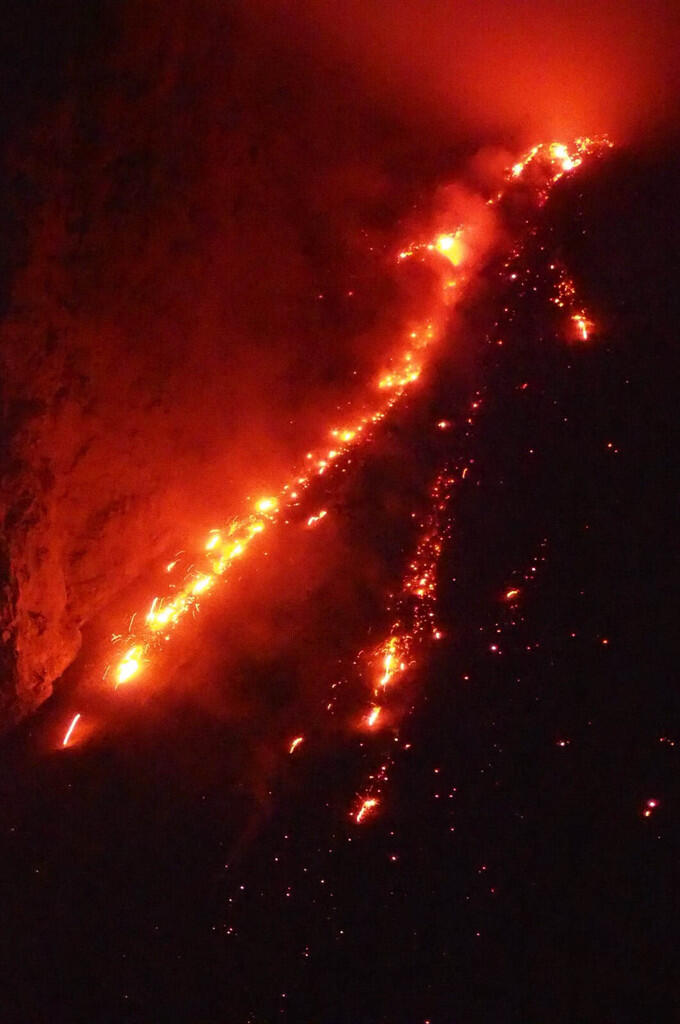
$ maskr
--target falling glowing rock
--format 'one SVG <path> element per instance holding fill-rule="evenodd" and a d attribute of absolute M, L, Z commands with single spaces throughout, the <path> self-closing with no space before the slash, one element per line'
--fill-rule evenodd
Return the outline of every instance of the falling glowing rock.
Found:
<path fill-rule="evenodd" d="M 375 726 L 381 714 L 382 709 L 378 706 L 374 706 L 369 713 L 367 717 L 367 723 L 369 727 Z"/>
<path fill-rule="evenodd" d="M 69 742 L 76 727 L 81 717 L 80 713 L 77 713 L 73 718 L 62 741 L 62 746 L 64 747 L 68 746 Z"/>
<path fill-rule="evenodd" d="M 289 754 L 293 754 L 296 749 L 304 742 L 304 736 L 297 736 L 291 743 L 289 749 Z"/>
<path fill-rule="evenodd" d="M 360 807 L 355 816 L 355 822 L 360 825 L 365 819 L 378 805 L 378 799 L 371 797 L 363 799 Z"/>
<path fill-rule="evenodd" d="M 276 498 L 266 497 L 268 498 L 263 498 L 258 501 L 255 506 L 257 510 L 262 513 L 268 513 L 274 511 L 277 507 L 278 504 Z"/>
<path fill-rule="evenodd" d="M 588 340 L 590 331 L 592 330 L 593 324 L 583 313 L 579 313 L 572 315 L 571 319 L 575 326 L 580 338 L 584 341 Z"/>
<path fill-rule="evenodd" d="M 191 593 L 196 596 L 197 596 L 209 589 L 212 585 L 214 581 L 214 577 L 207 575 L 200 575 L 191 586 Z"/>
<path fill-rule="evenodd" d="M 310 516 L 307 521 L 307 526 L 312 527 L 317 524 L 327 516 L 327 510 L 323 509 L 318 514 Z"/>
<path fill-rule="evenodd" d="M 123 657 L 116 668 L 115 675 L 117 684 L 121 684 L 126 682 L 137 674 L 141 668 L 141 660 L 143 656 L 143 646 L 138 644 L 132 647 Z"/>
<path fill-rule="evenodd" d="M 448 259 L 453 266 L 458 266 L 463 262 L 464 254 L 464 246 L 459 235 L 458 231 L 455 235 L 447 234 L 440 235 L 437 239 L 435 246 L 436 250 L 447 259 Z"/>

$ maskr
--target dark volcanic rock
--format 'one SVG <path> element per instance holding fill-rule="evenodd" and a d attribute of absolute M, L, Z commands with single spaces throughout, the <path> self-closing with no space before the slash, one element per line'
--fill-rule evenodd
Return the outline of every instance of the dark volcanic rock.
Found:
<path fill-rule="evenodd" d="M 0 562 L 2 650 L 0 725 L 38 705 L 79 651 L 82 627 L 169 546 L 185 543 L 239 507 L 249 492 L 279 479 L 320 427 L 319 413 L 376 352 L 365 342 L 376 312 L 394 298 L 389 278 L 355 260 L 370 223 L 377 239 L 394 219 L 394 198 L 372 156 L 388 149 L 389 127 L 379 111 L 360 98 L 347 73 L 320 68 L 263 40 L 212 4 L 132 5 L 103 5 L 96 15 L 82 5 L 69 9 L 52 45 L 45 36 L 52 22 L 29 26 L 38 36 L 20 116 L 11 118 L 1 208 L 4 236 L 1 344 Z M 345 298 L 363 275 L 371 275 L 366 300 Z M 42 47 L 65 47 L 63 59 L 45 62 Z"/>

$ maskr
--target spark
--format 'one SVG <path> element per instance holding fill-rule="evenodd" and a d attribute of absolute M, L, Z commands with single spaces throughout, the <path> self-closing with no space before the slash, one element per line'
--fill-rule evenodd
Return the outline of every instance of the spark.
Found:
<path fill-rule="evenodd" d="M 296 749 L 304 742 L 304 736 L 300 735 L 293 739 L 290 745 L 289 750 L 289 754 L 293 754 Z"/>
<path fill-rule="evenodd" d="M 512 600 L 518 596 L 521 591 L 517 588 L 512 588 L 507 590 L 504 596 L 506 600 Z"/>
<path fill-rule="evenodd" d="M 67 747 L 68 745 L 74 730 L 76 727 L 81 717 L 80 713 L 74 714 L 74 716 L 66 732 L 62 742 L 62 747 Z"/>

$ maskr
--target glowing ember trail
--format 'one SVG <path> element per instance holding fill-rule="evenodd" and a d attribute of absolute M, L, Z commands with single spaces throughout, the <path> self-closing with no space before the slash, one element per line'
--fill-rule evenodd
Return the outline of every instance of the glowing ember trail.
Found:
<path fill-rule="evenodd" d="M 357 824 L 361 824 L 374 810 L 378 805 L 378 800 L 374 797 L 368 797 L 363 799 L 358 810 L 354 815 L 354 819 Z"/>
<path fill-rule="evenodd" d="M 81 717 L 80 713 L 77 713 L 73 718 L 68 728 L 63 740 L 62 745 L 63 747 L 67 747 L 74 731 Z"/>
<path fill-rule="evenodd" d="M 381 707 L 377 706 L 374 706 L 369 713 L 367 717 L 367 722 L 368 726 L 372 728 L 377 722 L 381 714 Z"/>
<path fill-rule="evenodd" d="M 581 338 L 584 341 L 588 340 L 589 332 L 592 328 L 593 324 L 583 313 L 578 314 L 574 314 L 571 318 L 574 323 Z"/>
<path fill-rule="evenodd" d="M 293 754 L 298 747 L 304 742 L 304 736 L 297 736 L 291 743 L 289 749 L 289 754 Z"/>
<path fill-rule="evenodd" d="M 446 323 L 446 311 L 469 278 L 464 271 L 471 252 L 466 226 L 456 226 L 450 231 L 439 232 L 432 240 L 417 241 L 398 253 L 397 260 L 416 259 L 427 261 L 440 273 L 441 293 L 428 319 L 419 325 L 411 325 L 392 359 L 368 390 L 362 412 L 356 414 L 354 421 L 329 429 L 330 443 L 307 453 L 301 466 L 281 488 L 257 499 L 225 528 L 211 529 L 202 545 L 190 558 L 182 551 L 166 564 L 164 577 L 170 577 L 165 594 L 154 597 L 145 613 L 132 615 L 127 633 L 117 633 L 115 639 L 123 641 L 124 653 L 104 669 L 103 679 L 111 673 L 115 688 L 139 678 L 168 646 L 174 631 L 189 613 L 198 611 L 199 601 L 209 596 L 237 561 L 242 561 L 263 535 L 280 523 L 288 523 L 287 513 L 298 507 L 304 494 L 318 477 L 350 461 L 353 453 L 373 439 L 375 429 L 422 376 L 427 364 L 428 351 L 441 339 Z M 435 570 L 443 539 L 441 522 L 436 528 L 427 527 L 404 584 L 404 597 L 414 604 L 406 625 L 399 619 L 386 639 L 374 653 L 374 662 L 379 666 L 375 697 L 401 678 L 413 663 L 413 646 L 425 636 L 437 635 L 434 626 Z M 529 189 L 539 207 L 545 200 L 553 183 L 582 165 L 587 156 L 601 152 L 611 145 L 607 139 L 577 139 L 571 148 L 561 143 L 535 146 L 508 171 L 506 188 L 487 201 L 491 205 L 500 203 L 518 187 Z M 583 311 L 573 309 L 566 291 L 559 305 L 571 305 L 572 318 L 580 337 L 586 341 L 593 325 Z M 451 482 L 445 472 L 436 484 L 432 500 L 447 502 Z M 325 509 L 305 520 L 308 527 L 316 525 L 327 514 Z M 439 429 L 448 429 L 449 421 L 440 421 Z"/>

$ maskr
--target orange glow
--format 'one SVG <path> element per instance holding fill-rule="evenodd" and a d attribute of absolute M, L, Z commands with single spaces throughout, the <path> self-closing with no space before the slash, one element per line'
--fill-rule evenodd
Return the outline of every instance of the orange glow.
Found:
<path fill-rule="evenodd" d="M 378 805 L 379 801 L 373 797 L 369 797 L 363 799 L 359 808 L 355 815 L 355 822 L 360 825 L 370 813 L 371 814 Z"/>
<path fill-rule="evenodd" d="M 76 727 L 81 717 L 80 713 L 77 713 L 73 718 L 67 730 L 62 742 L 62 747 L 67 747 L 68 745 L 74 730 Z"/>

